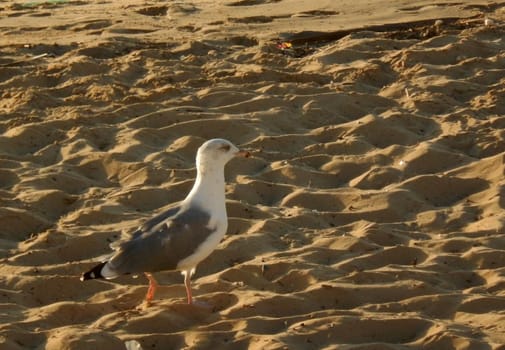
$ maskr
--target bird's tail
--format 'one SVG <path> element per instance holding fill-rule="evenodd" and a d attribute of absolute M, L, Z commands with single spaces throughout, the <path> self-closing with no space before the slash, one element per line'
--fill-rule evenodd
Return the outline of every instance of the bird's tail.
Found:
<path fill-rule="evenodd" d="M 107 262 L 102 262 L 94 267 L 90 270 L 86 272 L 81 275 L 80 280 L 83 281 L 91 279 L 95 279 L 106 278 L 102 275 L 102 271 Z"/>

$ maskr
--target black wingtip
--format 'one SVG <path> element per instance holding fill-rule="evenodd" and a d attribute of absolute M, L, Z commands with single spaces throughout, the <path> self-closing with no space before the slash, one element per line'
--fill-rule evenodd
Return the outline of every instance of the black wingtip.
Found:
<path fill-rule="evenodd" d="M 90 270 L 86 272 L 81 275 L 80 280 L 83 281 L 93 279 L 105 278 L 102 276 L 101 272 L 103 268 L 107 262 L 102 262 L 94 267 Z"/>

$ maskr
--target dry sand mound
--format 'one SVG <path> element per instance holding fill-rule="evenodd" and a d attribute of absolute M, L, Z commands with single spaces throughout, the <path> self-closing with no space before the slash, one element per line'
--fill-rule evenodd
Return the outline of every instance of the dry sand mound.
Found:
<path fill-rule="evenodd" d="M 201 2 L 135 2 L 91 4 L 77 1 L 2 5 L 6 14 L 0 48 L 0 344 L 2 349 L 124 349 L 124 341 L 135 339 L 146 349 L 505 349 L 505 239 L 504 235 L 505 105 L 505 30 L 499 21 L 504 12 L 500 4 L 459 6 L 460 11 L 489 11 L 496 24 L 483 26 L 483 15 L 464 20 L 452 19 L 328 32 L 305 32 L 279 39 L 294 44 L 280 46 L 265 24 L 286 26 L 299 20 L 302 27 L 340 16 L 329 4 L 326 10 L 296 0 L 296 16 L 284 17 L 275 12 L 283 1 L 243 0 L 224 4 L 229 15 L 208 24 L 215 6 Z M 233 160 L 227 168 L 229 231 L 221 246 L 198 268 L 193 294 L 214 306 L 211 310 L 187 306 L 181 277 L 177 272 L 157 274 L 162 286 L 152 308 L 135 310 L 147 289 L 144 277 L 81 283 L 77 277 L 97 257 L 110 251 L 109 244 L 164 207 L 183 198 L 193 184 L 195 150 L 206 138 L 223 137 L 251 151 L 253 158 Z M 433 9 L 422 2 L 420 7 L 399 7 L 405 18 L 428 17 Z M 172 17 L 180 37 L 163 38 L 162 19 Z M 440 11 L 456 11 L 447 4 L 433 6 Z M 73 11 L 89 11 L 89 16 L 77 17 Z M 59 43 L 44 42 L 44 34 Z"/>

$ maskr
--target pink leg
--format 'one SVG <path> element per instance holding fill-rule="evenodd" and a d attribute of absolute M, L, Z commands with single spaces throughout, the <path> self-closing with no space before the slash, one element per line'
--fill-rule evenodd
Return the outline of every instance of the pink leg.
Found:
<path fill-rule="evenodd" d="M 149 303 L 154 297 L 158 284 L 153 275 L 149 273 L 145 273 L 145 274 L 149 281 L 149 285 L 148 290 L 146 296 L 146 302 Z"/>
<path fill-rule="evenodd" d="M 184 281 L 186 289 L 187 295 L 188 304 L 193 304 L 191 288 L 191 280 L 190 282 L 191 277 L 191 273 L 192 272 L 188 271 L 185 273 L 185 277 Z"/>

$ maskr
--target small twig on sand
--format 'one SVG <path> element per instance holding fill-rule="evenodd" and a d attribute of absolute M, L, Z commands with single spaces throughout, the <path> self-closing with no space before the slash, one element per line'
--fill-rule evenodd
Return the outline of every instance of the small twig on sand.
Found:
<path fill-rule="evenodd" d="M 5 67 L 12 66 L 23 63 L 32 61 L 49 55 L 48 53 L 45 53 L 38 55 L 24 59 L 18 60 L 15 61 L 2 64 L 0 64 L 1 67 Z"/>

